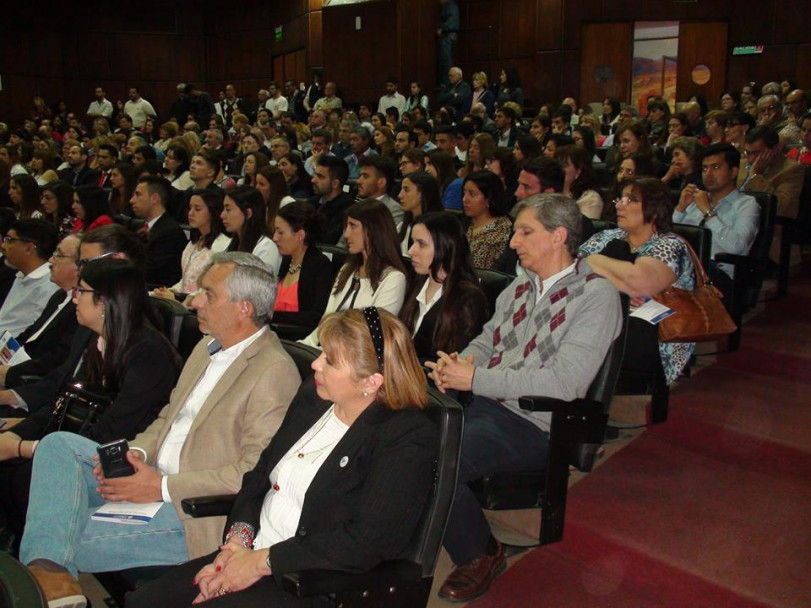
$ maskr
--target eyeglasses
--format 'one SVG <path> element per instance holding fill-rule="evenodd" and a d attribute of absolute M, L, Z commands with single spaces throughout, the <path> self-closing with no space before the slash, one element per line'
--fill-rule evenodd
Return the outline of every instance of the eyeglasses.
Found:
<path fill-rule="evenodd" d="M 68 259 L 78 262 L 74 256 L 67 255 L 63 253 L 58 249 L 56 249 L 52 255 L 51 257 L 55 260 L 62 259 Z"/>
<path fill-rule="evenodd" d="M 84 288 L 80 286 L 75 286 L 77 287 L 72 288 L 72 295 L 74 298 L 82 295 L 86 293 L 96 293 L 96 290 L 89 288 Z"/>
<path fill-rule="evenodd" d="M 641 203 L 641 201 L 631 199 L 630 197 L 624 196 L 616 198 L 613 202 L 615 206 L 626 206 L 632 203 Z"/>
<path fill-rule="evenodd" d="M 20 242 L 29 243 L 35 243 L 32 240 L 23 238 L 8 236 L 8 235 L 3 237 L 3 242 L 6 243 Z"/>
<path fill-rule="evenodd" d="M 105 258 L 111 256 L 115 255 L 116 252 L 108 252 L 91 258 L 81 259 L 77 261 L 77 266 L 81 269 L 89 263 L 93 261 Z"/>
<path fill-rule="evenodd" d="M 57 197 L 53 195 L 49 194 L 42 194 L 40 197 L 41 200 L 51 201 L 52 200 L 56 200 Z"/>

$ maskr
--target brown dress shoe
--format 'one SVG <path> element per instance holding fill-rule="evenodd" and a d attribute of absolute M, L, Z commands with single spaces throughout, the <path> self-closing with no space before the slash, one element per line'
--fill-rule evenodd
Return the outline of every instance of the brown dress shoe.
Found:
<path fill-rule="evenodd" d="M 67 572 L 55 572 L 49 571 L 36 564 L 31 564 L 29 569 L 41 587 L 50 608 L 83 608 L 87 607 L 87 601 L 77 580 Z"/>
<path fill-rule="evenodd" d="M 454 602 L 467 602 L 485 593 L 494 579 L 506 569 L 506 562 L 502 545 L 498 542 L 498 550 L 496 554 L 491 556 L 486 554 L 480 556 L 469 563 L 455 568 L 445 581 L 438 593 L 439 597 Z"/>

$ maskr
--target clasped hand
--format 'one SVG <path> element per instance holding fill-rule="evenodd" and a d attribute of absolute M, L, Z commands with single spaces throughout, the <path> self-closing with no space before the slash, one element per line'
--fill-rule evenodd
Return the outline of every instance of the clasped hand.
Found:
<path fill-rule="evenodd" d="M 270 573 L 267 568 L 266 562 L 267 552 L 245 548 L 237 537 L 232 537 L 229 541 L 220 547 L 220 551 L 212 563 L 205 566 L 198 572 L 193 581 L 201 589 L 192 604 L 198 604 L 219 595 L 243 590 L 251 586 L 264 576 Z"/>
<path fill-rule="evenodd" d="M 162 500 L 161 486 L 162 478 L 161 474 L 145 463 L 143 453 L 137 450 L 129 450 L 126 455 L 127 459 L 134 467 L 135 473 L 129 476 L 109 479 L 105 477 L 100 464 L 95 465 L 93 472 L 99 484 L 96 490 L 106 500 L 115 502 L 124 501 L 139 503 L 157 502 Z M 98 456 L 93 456 L 94 461 L 98 461 Z"/>
<path fill-rule="evenodd" d="M 472 390 L 472 383 L 475 370 L 474 359 L 472 355 L 462 359 L 457 352 L 449 354 L 438 350 L 438 360 L 434 362 L 427 361 L 425 365 L 431 370 L 428 375 L 434 382 L 437 388 L 443 393 L 450 389 L 465 391 Z"/>

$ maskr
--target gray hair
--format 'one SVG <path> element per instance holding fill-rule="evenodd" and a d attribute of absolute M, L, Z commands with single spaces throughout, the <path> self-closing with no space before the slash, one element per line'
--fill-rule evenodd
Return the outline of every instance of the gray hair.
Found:
<path fill-rule="evenodd" d="M 777 95 L 770 94 L 761 96 L 757 101 L 757 105 L 758 111 L 770 105 L 774 105 L 778 112 L 782 111 L 782 103 L 780 99 Z"/>
<path fill-rule="evenodd" d="M 359 135 L 364 139 L 368 141 L 371 139 L 371 136 L 368 129 L 366 127 L 358 125 L 351 129 L 351 133 Z"/>
<path fill-rule="evenodd" d="M 179 83 L 176 88 L 179 91 L 185 91 L 186 84 L 184 83 Z"/>
<path fill-rule="evenodd" d="M 254 310 L 253 319 L 254 325 L 261 328 L 270 321 L 275 304 L 277 292 L 277 279 L 271 267 L 254 255 L 246 252 L 221 252 L 212 255 L 209 263 L 203 270 L 200 276 L 205 275 L 215 264 L 232 264 L 234 268 L 225 283 L 228 293 L 229 302 L 245 301 L 250 302 Z"/>
<path fill-rule="evenodd" d="M 531 209 L 534 213 L 535 219 L 541 223 L 549 232 L 559 227 L 563 227 L 567 233 L 566 244 L 568 252 L 571 256 L 575 257 L 581 243 L 582 223 L 582 217 L 580 209 L 573 199 L 560 193 L 541 193 L 527 197 L 516 206 L 516 216 L 525 210 Z"/>
<path fill-rule="evenodd" d="M 459 75 L 461 78 L 463 75 L 462 69 L 457 66 L 454 66 L 450 68 L 449 73 L 453 73 Z"/>

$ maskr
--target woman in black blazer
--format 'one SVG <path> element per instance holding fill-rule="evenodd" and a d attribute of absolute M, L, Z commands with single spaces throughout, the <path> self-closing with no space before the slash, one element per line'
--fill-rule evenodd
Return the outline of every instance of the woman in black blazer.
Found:
<path fill-rule="evenodd" d="M 304 381 L 280 428 L 252 472 L 246 474 L 226 527 L 226 540 L 220 551 L 180 566 L 128 596 L 127 607 L 153 606 L 157 597 L 163 607 L 187 606 L 193 601 L 218 597 L 217 606 L 273 608 L 300 604 L 281 589 L 282 575 L 300 570 L 321 569 L 355 572 L 367 571 L 384 560 L 402 558 L 422 514 L 431 489 L 433 464 L 438 452 L 437 429 L 421 410 L 427 405 L 425 381 L 405 327 L 383 308 L 352 309 L 327 316 L 318 328 L 323 354 L 313 363 L 314 377 Z"/>
<path fill-rule="evenodd" d="M 422 214 L 412 225 L 411 238 L 413 242 L 409 252 L 414 270 L 417 276 L 400 312 L 400 318 L 412 333 L 418 358 L 422 361 L 431 359 L 439 351 L 450 353 L 461 351 L 478 334 L 489 317 L 487 298 L 479 286 L 478 279 L 471 262 L 470 251 L 461 222 L 452 214 L 445 212 Z"/>
<path fill-rule="evenodd" d="M 276 217 L 273 239 L 283 257 L 280 269 L 278 290 L 272 322 L 307 327 L 310 331 L 316 327 L 326 308 L 333 282 L 333 269 L 330 261 L 315 245 L 321 222 L 321 217 L 312 203 L 296 201 L 281 208 Z"/>

